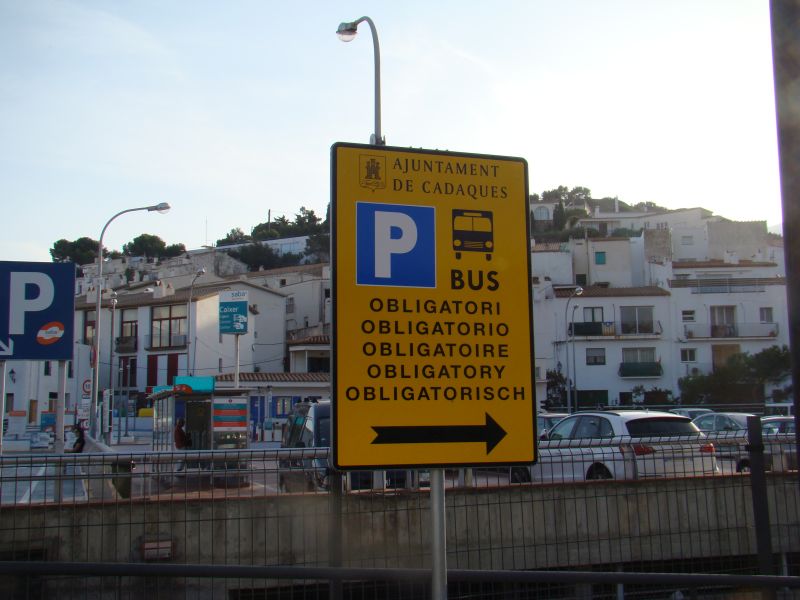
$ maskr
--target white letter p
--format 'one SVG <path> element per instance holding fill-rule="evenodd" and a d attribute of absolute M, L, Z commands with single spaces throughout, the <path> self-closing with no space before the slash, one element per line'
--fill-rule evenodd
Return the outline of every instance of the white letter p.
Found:
<path fill-rule="evenodd" d="M 417 227 L 413 219 L 406 214 L 395 212 L 376 211 L 374 215 L 375 221 L 375 277 L 386 278 L 391 278 L 391 255 L 407 253 L 415 247 L 418 238 Z M 400 237 L 392 239 L 392 229 L 400 229 Z"/>

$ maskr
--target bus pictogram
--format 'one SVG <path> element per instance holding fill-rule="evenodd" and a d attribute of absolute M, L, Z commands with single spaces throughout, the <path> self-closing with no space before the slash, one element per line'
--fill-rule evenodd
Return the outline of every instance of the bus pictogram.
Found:
<path fill-rule="evenodd" d="M 484 252 L 487 260 L 491 260 L 494 248 L 493 237 L 493 216 L 491 211 L 480 211 L 465 209 L 452 209 L 452 227 L 453 247 L 456 259 L 461 259 L 461 252 Z"/>

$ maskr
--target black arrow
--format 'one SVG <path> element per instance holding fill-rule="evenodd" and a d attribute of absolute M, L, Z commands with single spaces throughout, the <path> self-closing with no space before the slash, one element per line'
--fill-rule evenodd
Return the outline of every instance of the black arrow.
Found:
<path fill-rule="evenodd" d="M 373 430 L 378 434 L 371 444 L 400 444 L 485 442 L 487 456 L 506 435 L 506 431 L 486 412 L 485 425 L 447 425 L 425 426 L 373 426 Z"/>

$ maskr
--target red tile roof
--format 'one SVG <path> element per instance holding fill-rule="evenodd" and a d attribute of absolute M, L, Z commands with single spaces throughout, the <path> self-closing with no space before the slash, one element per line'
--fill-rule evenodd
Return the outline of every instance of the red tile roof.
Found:
<path fill-rule="evenodd" d="M 331 341 L 330 339 L 330 335 L 316 335 L 296 340 L 288 341 L 287 344 L 289 346 L 306 345 L 330 345 Z"/>
<path fill-rule="evenodd" d="M 667 296 L 671 295 L 669 291 L 656 286 L 615 288 L 615 287 L 588 286 L 583 288 L 583 292 L 580 297 L 638 297 L 659 296 Z M 568 298 L 573 292 L 574 288 L 561 288 L 553 290 L 557 298 Z M 575 298 L 579 298 L 576 294 Z"/>
<path fill-rule="evenodd" d="M 330 383 L 330 373 L 302 373 L 264 372 L 240 372 L 240 383 L 267 383 L 271 382 L 294 383 Z M 216 382 L 234 382 L 234 374 L 228 373 L 215 376 Z"/>

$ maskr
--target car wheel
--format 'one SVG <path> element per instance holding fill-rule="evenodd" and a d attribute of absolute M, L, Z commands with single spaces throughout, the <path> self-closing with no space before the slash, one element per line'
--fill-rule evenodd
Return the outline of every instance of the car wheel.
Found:
<path fill-rule="evenodd" d="M 741 460 L 737 465 L 736 468 L 736 472 L 739 473 L 748 473 L 752 470 L 751 469 L 749 461 L 745 460 Z"/>
<path fill-rule="evenodd" d="M 588 480 L 596 480 L 613 479 L 613 478 L 610 472 L 605 466 L 601 465 L 592 465 L 592 466 L 587 473 L 586 478 Z"/>
<path fill-rule="evenodd" d="M 510 479 L 511 483 L 531 483 L 531 478 L 530 471 L 526 468 L 512 468 L 510 475 Z"/>

